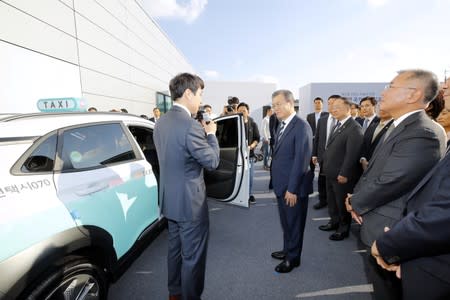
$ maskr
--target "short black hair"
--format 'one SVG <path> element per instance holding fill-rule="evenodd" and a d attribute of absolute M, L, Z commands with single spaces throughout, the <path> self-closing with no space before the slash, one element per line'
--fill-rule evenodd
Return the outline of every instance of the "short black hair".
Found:
<path fill-rule="evenodd" d="M 183 96 L 184 92 L 188 89 L 192 91 L 195 95 L 199 88 L 204 89 L 204 81 L 198 76 L 193 74 L 187 73 L 180 73 L 173 78 L 170 82 L 169 87 L 172 100 L 176 101 Z"/>
<path fill-rule="evenodd" d="M 334 94 L 330 96 L 329 95 L 328 100 L 332 99 L 341 98 L 343 98 L 341 96 L 337 94 Z"/>
<path fill-rule="evenodd" d="M 321 101 L 323 104 L 323 99 L 321 97 L 317 97 L 315 98 L 314 98 L 313 102 L 315 102 L 317 100 Z"/>
<path fill-rule="evenodd" d="M 127 109 L 123 108 L 121 108 L 120 111 L 124 113 L 128 113 Z"/>
<path fill-rule="evenodd" d="M 212 106 L 208 104 L 206 104 L 202 106 L 204 107 L 202 108 L 208 108 L 212 109 Z"/>
<path fill-rule="evenodd" d="M 441 112 L 445 107 L 445 101 L 443 96 L 444 92 L 443 90 L 440 90 L 437 96 L 430 102 L 425 110 L 428 116 L 434 120 L 436 120 L 439 115 Z"/>
<path fill-rule="evenodd" d="M 238 104 L 237 109 L 240 109 L 238 108 L 243 106 L 246 107 L 246 108 L 249 112 L 249 108 L 248 104 L 244 103 L 246 102 L 242 102 Z"/>
<path fill-rule="evenodd" d="M 378 105 L 377 104 L 377 100 L 374 97 L 370 96 L 365 96 L 367 97 L 363 97 L 360 101 L 360 106 L 362 103 L 362 102 L 366 101 L 370 101 L 370 103 L 374 106 Z"/>

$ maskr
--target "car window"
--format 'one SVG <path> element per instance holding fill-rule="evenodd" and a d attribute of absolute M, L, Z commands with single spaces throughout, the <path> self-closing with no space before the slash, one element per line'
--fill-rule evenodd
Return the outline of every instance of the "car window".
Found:
<path fill-rule="evenodd" d="M 48 172 L 53 170 L 56 151 L 56 134 L 53 134 L 47 138 L 47 139 L 40 143 L 37 147 L 25 161 L 20 170 L 25 173 L 38 172 Z"/>
<path fill-rule="evenodd" d="M 231 119 L 227 119 L 220 121 L 217 125 L 216 136 L 218 140 L 219 146 L 222 148 L 234 147 L 238 147 L 238 129 L 237 124 L 238 124 L 234 118 L 229 118 Z"/>
<path fill-rule="evenodd" d="M 121 162 L 136 159 L 135 154 L 129 141 L 120 124 L 101 124 L 65 130 L 63 134 L 62 149 L 63 170 L 73 170 L 98 167 L 113 163 Z"/>

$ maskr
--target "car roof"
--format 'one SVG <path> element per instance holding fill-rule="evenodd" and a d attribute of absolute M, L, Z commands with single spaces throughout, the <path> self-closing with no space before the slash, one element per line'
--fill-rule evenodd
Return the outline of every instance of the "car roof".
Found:
<path fill-rule="evenodd" d="M 35 137 L 44 135 L 54 130 L 61 128 L 75 125 L 99 122 L 122 121 L 126 123 L 140 123 L 148 126 L 154 123 L 138 116 L 126 113 L 110 112 L 67 112 L 65 113 L 32 113 L 15 115 L 0 119 L 0 137 Z"/>

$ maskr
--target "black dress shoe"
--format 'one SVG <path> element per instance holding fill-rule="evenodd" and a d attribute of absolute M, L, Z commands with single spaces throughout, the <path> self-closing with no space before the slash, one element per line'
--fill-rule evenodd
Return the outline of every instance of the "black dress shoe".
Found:
<path fill-rule="evenodd" d="M 294 268 L 300 266 L 300 260 L 298 259 L 290 261 L 285 259 L 285 260 L 275 267 L 275 271 L 279 273 L 289 273 Z"/>
<path fill-rule="evenodd" d="M 349 236 L 349 232 L 337 232 L 330 235 L 329 239 L 334 241 L 338 241 L 342 240 L 347 237 Z"/>
<path fill-rule="evenodd" d="M 330 231 L 338 229 L 338 225 L 333 225 L 332 223 L 328 223 L 324 225 L 320 225 L 318 228 L 323 231 Z"/>
<path fill-rule="evenodd" d="M 278 259 L 280 260 L 284 260 L 286 256 L 286 254 L 282 251 L 275 251 L 277 252 L 272 252 L 271 254 L 272 258 Z"/>
<path fill-rule="evenodd" d="M 323 203 L 319 202 L 314 205 L 313 206 L 314 209 L 319 209 L 323 208 L 327 206 L 327 203 Z"/>

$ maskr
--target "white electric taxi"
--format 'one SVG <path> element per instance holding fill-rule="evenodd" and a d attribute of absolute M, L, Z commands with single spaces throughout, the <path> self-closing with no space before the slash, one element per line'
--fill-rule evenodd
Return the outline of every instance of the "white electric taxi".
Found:
<path fill-rule="evenodd" d="M 2 116 L 0 123 L 0 299 L 106 299 L 109 282 L 114 282 L 130 262 L 165 225 L 165 220 L 161 213 L 158 201 L 158 182 L 159 171 L 157 155 L 153 141 L 153 123 L 137 116 L 119 113 L 36 113 Z M 248 156 L 242 115 L 230 115 L 217 119 L 217 136 L 220 147 L 220 163 L 217 170 L 205 173 L 208 197 L 248 208 Z"/>

